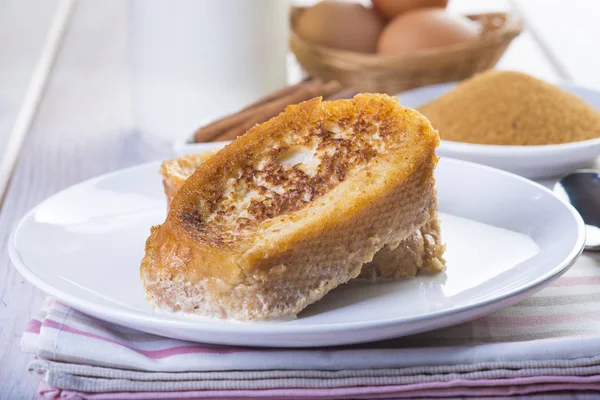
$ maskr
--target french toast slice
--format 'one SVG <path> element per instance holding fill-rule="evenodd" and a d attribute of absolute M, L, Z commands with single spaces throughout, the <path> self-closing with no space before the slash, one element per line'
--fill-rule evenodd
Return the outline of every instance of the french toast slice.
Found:
<path fill-rule="evenodd" d="M 386 246 L 376 253 L 372 261 L 363 266 L 359 278 L 377 280 L 390 280 L 414 277 L 419 273 L 434 274 L 443 271 L 445 264 L 444 255 L 445 247 L 441 238 L 439 219 L 435 215 L 427 223 L 417 230 L 395 248 Z"/>
<path fill-rule="evenodd" d="M 176 193 L 164 224 L 152 228 L 140 270 L 141 278 L 149 299 L 160 308 L 195 313 L 206 316 L 244 320 L 262 320 L 294 315 L 339 285 L 357 277 L 364 264 L 372 261 L 375 254 L 386 246 L 392 250 L 435 216 L 437 208 L 433 174 L 437 161 L 435 149 L 439 143 L 439 136 L 427 119 L 415 111 L 401 107 L 395 98 L 384 95 L 361 94 L 350 100 L 323 102 L 318 98 L 288 108 L 275 118 L 254 127 L 200 165 Z"/>
<path fill-rule="evenodd" d="M 167 204 L 169 208 L 174 196 L 184 183 L 193 173 L 203 163 L 219 151 L 220 150 L 209 150 L 199 153 L 191 154 L 168 160 L 162 163 L 159 171 L 163 178 L 162 180 L 165 194 L 167 198 Z"/>
<path fill-rule="evenodd" d="M 383 280 L 407 278 L 416 276 L 418 272 L 431 273 L 440 272 L 444 267 L 443 253 L 445 248 L 441 238 L 439 222 L 435 211 L 430 221 L 414 232 L 393 250 L 386 246 L 376 253 L 372 261 L 364 265 L 357 279 Z M 168 160 L 162 163 L 160 170 L 163 180 L 163 184 L 169 206 L 176 193 L 188 177 L 204 162 L 219 151 L 217 150 L 210 150 L 199 153 L 191 154 Z"/>

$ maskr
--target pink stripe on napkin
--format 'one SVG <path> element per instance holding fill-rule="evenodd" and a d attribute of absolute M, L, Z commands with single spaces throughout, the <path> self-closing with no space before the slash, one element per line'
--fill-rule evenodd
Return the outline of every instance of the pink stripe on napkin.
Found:
<path fill-rule="evenodd" d="M 600 283 L 600 276 L 574 276 L 572 277 L 566 276 L 557 280 L 554 284 L 556 286 L 578 286 L 599 285 Z"/>
<path fill-rule="evenodd" d="M 42 326 L 42 322 L 36 319 L 31 319 L 26 326 L 25 331 L 26 332 L 39 334 Z"/>
<path fill-rule="evenodd" d="M 122 342 L 95 334 L 90 332 L 86 332 L 69 326 L 65 324 L 60 324 L 52 320 L 44 320 L 43 326 L 47 328 L 51 328 L 70 333 L 119 345 L 125 347 L 138 353 L 153 359 L 159 359 L 176 355 L 199 353 L 226 354 L 244 352 L 244 349 L 233 347 L 205 347 L 196 345 L 182 346 L 178 346 L 152 351 L 139 349 Z"/>
<path fill-rule="evenodd" d="M 591 312 L 582 312 L 575 314 L 558 314 L 543 316 L 497 316 L 489 317 L 485 319 L 487 325 L 491 327 L 503 327 L 515 325 L 522 326 L 550 325 L 555 324 L 559 324 L 571 322 L 576 322 L 594 320 L 600 320 L 600 312 L 596 311 Z"/>

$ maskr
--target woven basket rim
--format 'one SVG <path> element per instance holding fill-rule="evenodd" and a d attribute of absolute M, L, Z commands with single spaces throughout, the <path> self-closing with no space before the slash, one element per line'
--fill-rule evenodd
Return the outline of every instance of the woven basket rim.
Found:
<path fill-rule="evenodd" d="M 470 19 L 504 17 L 504 22 L 502 26 L 473 42 L 465 43 L 459 43 L 439 49 L 427 49 L 408 56 L 383 55 L 374 53 L 362 53 L 336 49 L 308 42 L 300 38 L 291 26 L 290 33 L 290 40 L 295 45 L 300 45 L 304 50 L 320 56 L 334 57 L 347 62 L 358 63 L 364 66 L 380 67 L 417 62 L 425 62 L 443 57 L 449 57 L 496 46 L 501 43 L 513 39 L 523 31 L 523 20 L 516 14 L 509 12 L 489 12 L 491 13 L 466 14 Z M 300 9 L 305 7 L 296 7 Z"/>

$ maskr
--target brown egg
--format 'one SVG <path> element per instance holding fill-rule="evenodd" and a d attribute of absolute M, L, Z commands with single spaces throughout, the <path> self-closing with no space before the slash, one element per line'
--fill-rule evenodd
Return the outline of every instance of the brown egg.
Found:
<path fill-rule="evenodd" d="M 375 52 L 379 35 L 383 28 L 383 22 L 374 11 L 359 4 L 340 1 L 327 0 L 307 9 L 299 18 L 295 26 L 296 33 L 303 39 L 309 42 L 333 48 L 350 51 L 370 53 Z"/>
<path fill-rule="evenodd" d="M 448 0 L 372 0 L 373 6 L 376 12 L 386 19 L 390 20 L 399 15 L 408 11 L 421 8 L 440 7 L 446 7 L 448 3 Z"/>
<path fill-rule="evenodd" d="M 388 24 L 381 34 L 378 42 L 377 51 L 382 54 L 407 56 L 427 49 L 440 48 L 476 40 L 479 38 L 480 26 L 466 17 L 450 13 L 442 8 L 430 8 L 411 11 L 397 17 Z"/>

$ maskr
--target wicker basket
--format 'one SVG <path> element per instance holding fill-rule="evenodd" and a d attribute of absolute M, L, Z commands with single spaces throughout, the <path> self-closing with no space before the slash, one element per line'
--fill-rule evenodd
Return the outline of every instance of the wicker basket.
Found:
<path fill-rule="evenodd" d="M 325 80 L 339 80 L 344 86 L 353 88 L 362 92 L 378 92 L 392 94 L 413 88 L 437 83 L 462 80 L 482 71 L 492 68 L 498 61 L 511 42 L 522 31 L 522 22 L 517 16 L 505 13 L 492 13 L 472 15 L 467 16 L 482 25 L 482 36 L 477 42 L 457 45 L 440 50 L 424 51 L 412 57 L 378 55 L 344 51 L 308 43 L 295 34 L 294 29 L 298 16 L 306 9 L 302 7 L 293 7 L 291 14 L 290 46 L 300 64 L 310 75 Z"/>

